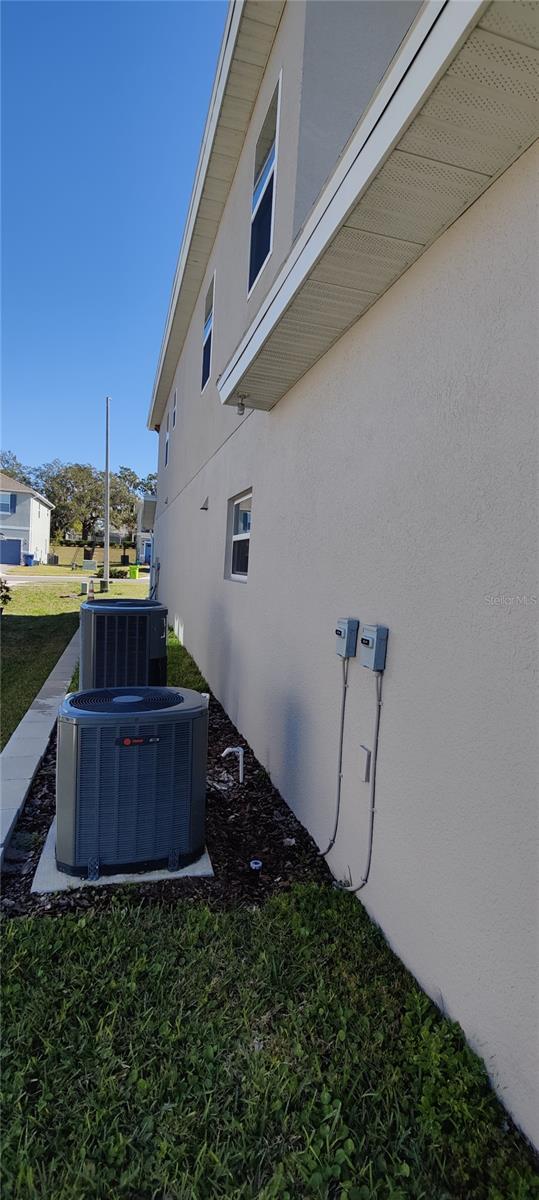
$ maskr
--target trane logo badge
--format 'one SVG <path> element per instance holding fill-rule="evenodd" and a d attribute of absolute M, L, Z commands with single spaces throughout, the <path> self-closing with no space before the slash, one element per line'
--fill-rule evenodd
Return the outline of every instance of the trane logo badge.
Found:
<path fill-rule="evenodd" d="M 160 738 L 157 736 L 153 736 L 131 737 L 128 736 L 115 739 L 115 744 L 125 748 L 136 747 L 155 744 L 160 742 Z"/>

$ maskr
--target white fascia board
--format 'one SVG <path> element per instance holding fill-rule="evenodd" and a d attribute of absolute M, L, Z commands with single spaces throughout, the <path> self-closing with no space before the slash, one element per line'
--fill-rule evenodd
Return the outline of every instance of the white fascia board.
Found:
<path fill-rule="evenodd" d="M 489 0 L 428 0 L 403 43 L 385 79 L 359 124 L 332 177 L 307 221 L 290 254 L 252 323 L 217 382 L 218 391 L 222 404 L 234 403 L 236 389 L 265 342 L 337 232 L 370 184 L 439 79 L 443 74 L 488 5 Z"/>
<path fill-rule="evenodd" d="M 148 418 L 148 429 L 153 427 L 153 412 L 158 386 L 174 315 L 190 250 L 195 221 L 197 216 L 226 86 L 244 6 L 245 0 L 230 0 L 212 92 L 203 136 L 183 236 L 176 268 L 154 384 Z"/>

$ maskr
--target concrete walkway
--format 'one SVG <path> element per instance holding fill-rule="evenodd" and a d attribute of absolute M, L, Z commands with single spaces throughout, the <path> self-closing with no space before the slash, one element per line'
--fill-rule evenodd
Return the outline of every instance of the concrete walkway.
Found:
<path fill-rule="evenodd" d="M 66 692 L 79 658 L 79 635 L 78 630 L 60 657 L 48 678 L 9 740 L 0 756 L 0 865 L 17 818 L 24 804 L 33 779 L 40 765 L 56 720 L 58 708 Z"/>
<path fill-rule="evenodd" d="M 80 573 L 73 573 L 69 575 L 46 575 L 20 576 L 9 574 L 2 572 L 7 580 L 10 587 L 23 586 L 52 583 L 57 583 L 79 585 L 83 581 L 89 582 L 90 576 L 81 571 Z M 111 583 L 132 584 L 140 583 L 149 580 L 149 573 L 144 573 L 139 576 L 138 580 L 126 578 L 119 580 L 111 580 Z M 96 593 L 96 595 L 100 595 L 99 590 L 100 578 L 93 576 Z"/>

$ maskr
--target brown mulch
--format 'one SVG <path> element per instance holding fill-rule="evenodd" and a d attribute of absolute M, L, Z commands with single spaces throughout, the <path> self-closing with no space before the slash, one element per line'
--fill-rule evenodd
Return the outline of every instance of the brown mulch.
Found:
<path fill-rule="evenodd" d="M 118 895 L 135 904 L 156 902 L 174 905 L 179 900 L 200 899 L 214 907 L 223 908 L 261 903 L 269 896 L 300 882 L 330 882 L 331 875 L 314 842 L 286 804 L 214 696 L 210 699 L 206 840 L 215 875 L 212 879 L 169 879 L 154 883 L 79 889 L 54 895 L 36 896 L 29 893 L 33 877 L 54 814 L 55 795 L 56 730 L 53 734 L 6 853 L 2 870 L 0 910 L 5 916 L 52 915 L 84 909 L 104 910 Z M 229 745 L 244 747 L 244 784 L 238 784 L 238 760 L 233 756 L 221 760 L 221 752 Z M 254 872 L 249 865 L 252 859 L 262 860 L 261 872 Z"/>

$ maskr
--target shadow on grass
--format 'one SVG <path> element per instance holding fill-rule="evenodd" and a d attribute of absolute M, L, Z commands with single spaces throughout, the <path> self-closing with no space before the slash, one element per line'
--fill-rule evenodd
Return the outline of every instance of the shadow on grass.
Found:
<path fill-rule="evenodd" d="M 78 628 L 79 615 L 78 611 L 48 615 L 10 615 L 2 618 L 1 630 L 2 640 L 1 673 L 0 748 L 4 746 L 49 675 L 59 657 Z"/>

